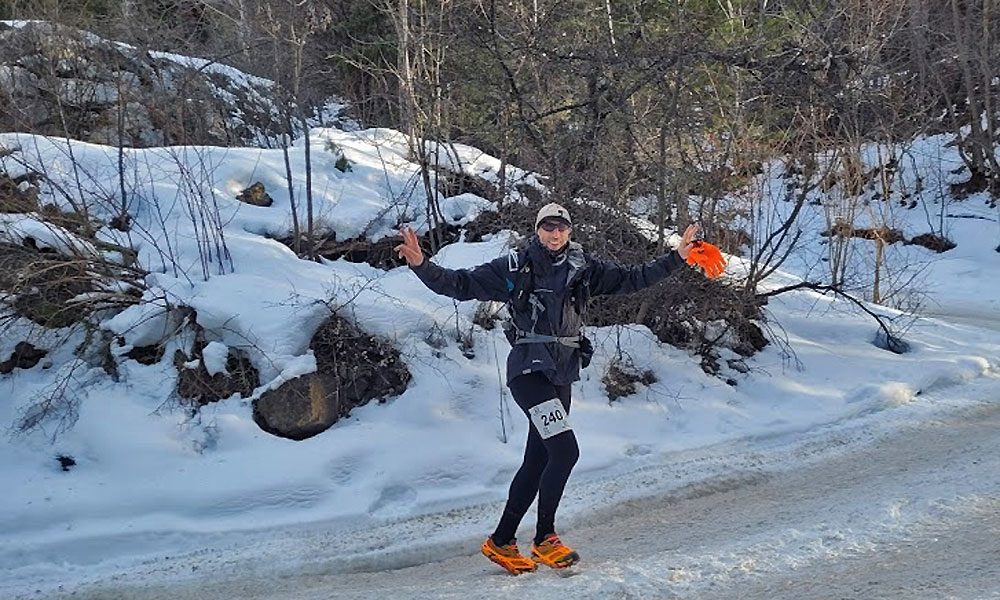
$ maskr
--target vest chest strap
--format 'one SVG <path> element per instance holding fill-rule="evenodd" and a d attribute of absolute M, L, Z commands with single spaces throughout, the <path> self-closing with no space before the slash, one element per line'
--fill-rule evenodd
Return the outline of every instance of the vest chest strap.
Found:
<path fill-rule="evenodd" d="M 518 345 L 540 343 L 559 343 L 566 346 L 576 348 L 580 348 L 580 336 L 556 336 L 537 334 L 518 330 L 516 339 L 514 343 Z"/>

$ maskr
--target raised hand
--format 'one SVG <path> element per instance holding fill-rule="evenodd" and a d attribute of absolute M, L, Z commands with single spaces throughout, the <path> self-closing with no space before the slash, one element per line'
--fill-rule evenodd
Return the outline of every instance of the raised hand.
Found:
<path fill-rule="evenodd" d="M 409 227 L 404 227 L 399 231 L 404 241 L 393 249 L 400 258 L 405 259 L 409 266 L 414 267 L 418 266 L 424 262 L 424 255 L 420 248 L 418 239 L 414 231 Z"/>
<path fill-rule="evenodd" d="M 677 251 L 683 259 L 687 260 L 690 252 L 695 244 L 694 240 L 699 230 L 699 226 L 696 224 L 691 224 L 686 229 L 682 236 L 681 242 L 677 249 Z"/>

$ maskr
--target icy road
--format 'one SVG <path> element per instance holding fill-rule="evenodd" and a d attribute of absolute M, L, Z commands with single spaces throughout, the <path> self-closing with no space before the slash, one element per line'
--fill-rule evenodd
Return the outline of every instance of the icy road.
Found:
<path fill-rule="evenodd" d="M 478 554 L 479 536 L 450 540 L 446 532 L 488 525 L 500 507 L 491 504 L 434 513 L 362 529 L 313 524 L 229 538 L 199 552 L 144 562 L 116 575 L 58 592 L 42 590 L 25 598 L 184 599 L 497 598 L 716 598 L 765 599 L 848 598 L 853 599 L 1000 598 L 1000 381 L 990 378 L 929 393 L 915 404 L 820 429 L 668 457 L 654 457 L 642 468 L 610 477 L 572 481 L 564 505 L 577 507 L 563 521 L 564 539 L 580 551 L 584 563 L 562 573 L 546 570 L 511 578 Z M 634 500 L 636 489 L 657 490 L 655 494 Z M 634 499 L 616 503 L 613 498 L 630 490 Z M 954 391 L 966 398 L 958 403 L 946 399 Z M 520 536 L 527 537 L 531 523 L 526 522 Z"/>

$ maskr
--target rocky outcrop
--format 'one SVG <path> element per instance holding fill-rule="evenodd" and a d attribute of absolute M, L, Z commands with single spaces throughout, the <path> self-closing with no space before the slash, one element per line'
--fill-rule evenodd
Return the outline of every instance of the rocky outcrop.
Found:
<path fill-rule="evenodd" d="M 0 131 L 18 131 L 68 137 L 101 144 L 143 147 L 183 144 L 228 145 L 254 145 L 274 138 L 279 130 L 273 104 L 267 99 L 269 82 L 244 76 L 218 65 L 205 65 L 205 61 L 186 61 L 172 55 L 150 52 L 113 42 L 70 28 L 43 22 L 32 22 L 18 28 L 0 24 L 0 107 Z"/>
<path fill-rule="evenodd" d="M 263 394 L 253 405 L 254 420 L 264 430 L 280 437 L 301 440 L 323 432 L 340 419 L 347 416 L 353 408 L 377 399 L 381 400 L 401 394 L 406 388 L 411 376 L 401 360 L 397 351 L 386 342 L 362 332 L 341 317 L 334 315 L 318 329 L 310 344 L 316 358 L 318 372 L 295 378 Z"/>

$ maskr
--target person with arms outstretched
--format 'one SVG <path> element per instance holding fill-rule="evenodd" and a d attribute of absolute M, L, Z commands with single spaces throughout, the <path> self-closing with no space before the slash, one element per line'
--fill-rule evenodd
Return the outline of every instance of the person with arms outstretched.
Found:
<path fill-rule="evenodd" d="M 530 421 L 523 461 L 511 483 L 505 507 L 495 531 L 482 543 L 481 553 L 514 575 L 535 570 L 538 562 L 553 568 L 563 568 L 578 562 L 579 554 L 561 541 L 555 530 L 555 515 L 566 484 L 579 455 L 578 441 L 570 424 L 571 384 L 578 379 L 581 367 L 588 365 L 593 346 L 582 334 L 584 309 L 591 295 L 631 293 L 653 285 L 688 263 L 701 265 L 709 277 L 720 275 L 725 261 L 713 245 L 694 240 L 699 228 L 693 224 L 686 229 L 677 250 L 642 265 L 625 266 L 593 257 L 571 238 L 573 223 L 568 209 L 551 202 L 537 212 L 534 234 L 523 249 L 470 269 L 449 270 L 425 259 L 414 230 L 402 228 L 403 242 L 395 248 L 421 282 L 434 292 L 459 300 L 507 301 L 510 317 L 503 329 L 512 345 L 507 361 L 507 384 L 515 401 Z M 516 529 L 537 495 L 538 503 L 536 530 L 529 557 L 520 554 L 515 537 Z"/>

